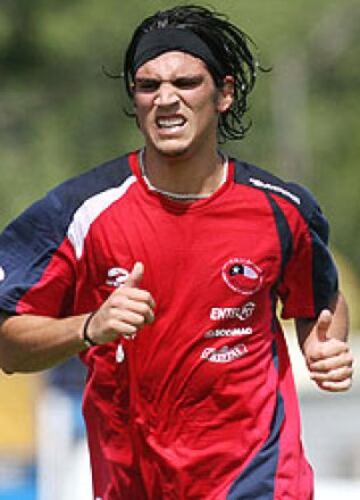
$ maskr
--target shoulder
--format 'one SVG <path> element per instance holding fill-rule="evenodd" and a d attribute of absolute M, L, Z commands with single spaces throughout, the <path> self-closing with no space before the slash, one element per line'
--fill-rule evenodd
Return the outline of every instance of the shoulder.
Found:
<path fill-rule="evenodd" d="M 35 231 L 40 232 L 57 241 L 62 240 L 63 236 L 78 210 L 85 205 L 88 200 L 97 200 L 101 195 L 115 189 L 120 189 L 129 179 L 133 178 L 128 159 L 130 155 L 125 155 L 118 158 L 108 161 L 62 183 L 51 190 L 43 197 L 27 208 L 6 227 L 1 236 L 5 237 L 13 234 L 17 237 L 21 234 L 31 234 Z"/>
<path fill-rule="evenodd" d="M 97 199 L 103 194 L 115 189 L 120 189 L 129 179 L 133 177 L 128 159 L 128 155 L 124 155 L 101 164 L 75 177 L 69 179 L 52 189 L 40 200 L 33 205 L 29 210 L 35 213 L 47 213 L 47 217 L 57 219 L 57 224 L 67 226 L 79 208 L 90 200 Z"/>
<path fill-rule="evenodd" d="M 124 155 L 101 164 L 79 175 L 68 180 L 51 190 L 47 196 L 64 200 L 73 205 L 81 204 L 88 199 L 100 193 L 113 188 L 121 186 L 132 174 L 128 159 L 128 155 Z"/>
<path fill-rule="evenodd" d="M 283 206 L 287 205 L 298 211 L 305 219 L 310 220 L 314 217 L 314 213 L 320 211 L 319 205 L 310 191 L 302 185 L 292 182 L 285 181 L 279 177 L 257 166 L 241 161 L 234 159 L 235 170 L 234 177 L 235 183 L 245 185 L 251 188 L 262 191 L 265 195 L 275 200 L 284 200 Z"/>

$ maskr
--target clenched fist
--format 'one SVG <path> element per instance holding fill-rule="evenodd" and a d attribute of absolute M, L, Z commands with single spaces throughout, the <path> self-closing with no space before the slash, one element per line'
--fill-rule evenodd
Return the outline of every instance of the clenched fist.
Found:
<path fill-rule="evenodd" d="M 303 343 L 303 350 L 306 361 L 311 377 L 321 389 L 333 392 L 345 391 L 351 387 L 353 371 L 353 357 L 347 342 L 329 335 L 329 331 L 333 320 L 333 315 L 330 310 L 324 309 L 320 314 L 313 328 L 313 334 L 308 336 L 307 340 Z"/>

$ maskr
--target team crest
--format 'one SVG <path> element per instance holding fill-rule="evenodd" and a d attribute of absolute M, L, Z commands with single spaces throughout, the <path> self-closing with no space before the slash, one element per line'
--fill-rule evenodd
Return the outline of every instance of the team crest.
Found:
<path fill-rule="evenodd" d="M 225 263 L 222 269 L 222 277 L 229 288 L 235 292 L 246 295 L 250 295 L 256 292 L 261 288 L 263 280 L 263 273 L 261 269 L 248 259 L 234 258 Z"/>

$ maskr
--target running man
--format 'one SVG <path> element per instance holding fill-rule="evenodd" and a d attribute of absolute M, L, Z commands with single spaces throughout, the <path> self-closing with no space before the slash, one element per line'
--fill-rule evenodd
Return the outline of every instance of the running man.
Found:
<path fill-rule="evenodd" d="M 89 369 L 83 404 L 93 473 L 94 498 L 104 500 L 219 499 L 238 500 L 310 500 L 313 496 L 313 474 L 302 449 L 298 403 L 285 342 L 276 313 L 278 301 L 282 303 L 282 318 L 294 318 L 301 347 L 312 378 L 321 389 L 337 392 L 350 388 L 352 375 L 352 356 L 347 343 L 348 319 L 346 302 L 339 290 L 337 271 L 327 246 L 328 225 L 314 198 L 301 186 L 285 182 L 257 167 L 228 156 L 219 150 L 219 141 L 243 138 L 247 130 L 244 114 L 260 68 L 248 36 L 222 16 L 201 6 L 181 6 L 149 16 L 136 29 L 125 56 L 124 73 L 126 87 L 134 106 L 136 120 L 144 138 L 144 148 L 119 157 L 57 187 L 8 226 L 0 237 L 0 308 L 3 314 L 0 335 L 0 365 L 5 372 L 31 372 L 49 368 L 78 353 Z"/>

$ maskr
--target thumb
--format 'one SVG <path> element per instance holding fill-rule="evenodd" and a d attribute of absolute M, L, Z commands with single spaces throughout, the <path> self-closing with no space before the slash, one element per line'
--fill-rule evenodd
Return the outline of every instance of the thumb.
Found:
<path fill-rule="evenodd" d="M 143 263 L 139 262 L 136 262 L 133 267 L 130 273 L 126 279 L 123 285 L 134 288 L 138 286 L 140 283 L 142 279 L 144 272 L 144 267 Z"/>
<path fill-rule="evenodd" d="M 320 342 L 324 342 L 328 340 L 327 333 L 329 329 L 330 325 L 332 321 L 333 315 L 330 310 L 326 309 L 325 309 L 323 310 L 322 310 L 318 318 L 317 323 L 317 337 Z"/>

